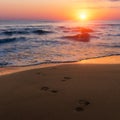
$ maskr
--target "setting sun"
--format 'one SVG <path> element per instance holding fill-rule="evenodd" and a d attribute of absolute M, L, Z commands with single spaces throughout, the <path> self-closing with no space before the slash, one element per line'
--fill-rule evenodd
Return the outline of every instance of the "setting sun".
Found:
<path fill-rule="evenodd" d="M 80 13 L 79 18 L 82 20 L 86 20 L 87 18 L 87 14 L 85 13 Z"/>
<path fill-rule="evenodd" d="M 92 10 L 85 9 L 81 9 L 83 10 L 78 9 L 76 12 L 76 19 L 79 20 L 84 21 L 88 21 L 90 18 L 91 14 L 94 14 L 90 11 Z"/>

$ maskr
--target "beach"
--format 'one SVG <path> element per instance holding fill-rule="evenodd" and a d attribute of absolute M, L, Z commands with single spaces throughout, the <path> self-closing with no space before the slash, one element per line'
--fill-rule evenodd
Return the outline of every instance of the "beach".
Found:
<path fill-rule="evenodd" d="M 107 57 L 97 58 L 85 60 L 78 62 L 69 63 L 61 64 L 49 65 L 45 67 L 36 66 L 30 67 L 24 68 L 26 67 L 16 68 L 1 68 L 2 72 L 0 78 L 0 120 L 119 120 L 120 116 L 119 111 L 120 113 L 120 56 L 111 56 Z"/>

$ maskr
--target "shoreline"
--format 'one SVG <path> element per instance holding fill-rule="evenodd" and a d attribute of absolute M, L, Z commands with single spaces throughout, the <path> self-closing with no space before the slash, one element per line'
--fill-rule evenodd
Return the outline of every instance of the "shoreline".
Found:
<path fill-rule="evenodd" d="M 44 67 L 36 66 L 26 68 L 19 68 L 18 72 L 15 67 L 12 73 L 15 74 L 8 74 L 0 76 L 0 119 L 3 120 L 119 120 L 120 118 L 120 71 L 120 56 L 111 56 L 113 57 L 108 57 L 93 59 L 86 61 L 72 63 L 57 65 L 59 64 Z M 5 71 L 8 72 L 8 70 Z"/>
<path fill-rule="evenodd" d="M 120 55 L 115 55 L 111 56 L 105 56 L 99 57 L 89 58 L 74 62 L 75 61 L 71 62 L 55 63 L 40 64 L 36 65 L 24 66 L 16 66 L 0 67 L 0 76 L 12 74 L 19 72 L 30 70 L 35 69 L 41 68 L 52 67 L 61 65 L 74 64 L 120 64 Z"/>

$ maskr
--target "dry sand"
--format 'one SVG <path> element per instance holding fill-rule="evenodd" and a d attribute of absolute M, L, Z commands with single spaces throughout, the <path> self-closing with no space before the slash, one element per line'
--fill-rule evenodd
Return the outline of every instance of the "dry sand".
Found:
<path fill-rule="evenodd" d="M 115 56 L 111 57 L 106 57 L 102 58 L 102 61 L 98 58 L 93 60 L 97 62 L 92 62 L 89 60 L 87 61 L 61 65 L 48 67 L 44 68 L 38 68 L 21 72 L 13 73 L 15 74 L 4 75 L 0 77 L 0 120 L 120 120 L 120 56 Z M 105 62 L 105 65 L 103 61 L 106 61 L 107 61 L 107 65 Z"/>

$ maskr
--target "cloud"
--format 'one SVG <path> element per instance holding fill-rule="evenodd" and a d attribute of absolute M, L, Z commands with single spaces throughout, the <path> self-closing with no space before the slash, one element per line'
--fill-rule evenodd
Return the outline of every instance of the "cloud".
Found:
<path fill-rule="evenodd" d="M 94 7 L 90 7 L 80 8 L 83 9 L 104 9 L 109 8 L 113 9 L 120 8 L 120 6 L 105 6 L 107 7 L 102 6 L 96 7 L 92 6 Z"/>
<path fill-rule="evenodd" d="M 110 9 L 108 8 L 112 9 L 115 9 L 120 8 L 120 4 L 117 3 L 120 2 L 120 0 L 72 0 L 72 1 L 77 3 L 80 7 L 79 9 Z"/>
<path fill-rule="evenodd" d="M 74 2 L 91 2 L 89 3 L 94 2 L 98 2 L 98 0 L 71 0 Z M 104 0 L 100 0 L 102 1 Z"/>
<path fill-rule="evenodd" d="M 112 2 L 116 2 L 120 1 L 120 0 L 108 0 Z"/>
<path fill-rule="evenodd" d="M 98 0 L 100 1 L 96 0 L 73 0 L 71 1 L 78 2 L 105 2 L 107 1 L 110 2 L 108 1 L 113 2 L 119 2 L 120 0 Z"/>

